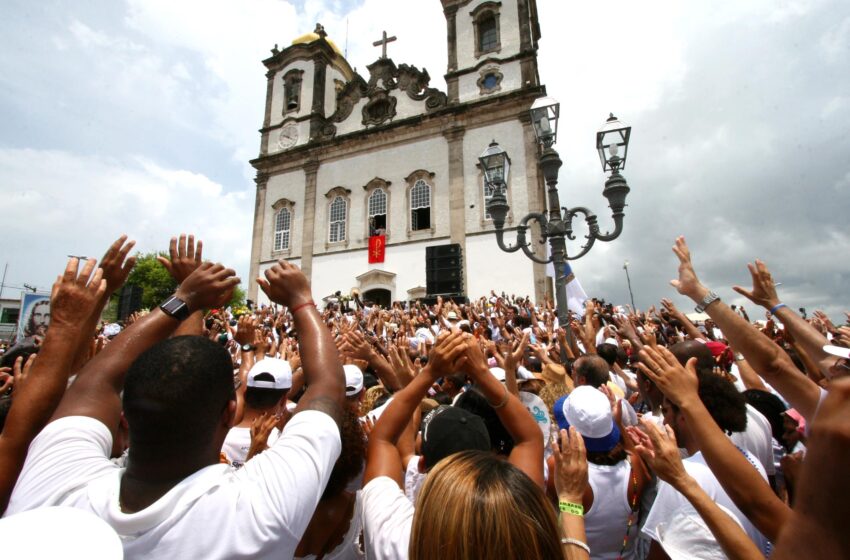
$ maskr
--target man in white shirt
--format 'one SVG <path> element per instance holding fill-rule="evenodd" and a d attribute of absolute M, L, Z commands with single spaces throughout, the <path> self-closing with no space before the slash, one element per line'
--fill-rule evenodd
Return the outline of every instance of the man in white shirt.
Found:
<path fill-rule="evenodd" d="M 251 426 L 256 419 L 265 413 L 281 414 L 286 403 L 287 394 L 292 385 L 292 372 L 290 364 L 286 360 L 266 357 L 253 364 L 246 377 L 246 390 L 244 396 L 244 414 L 241 422 L 229 430 L 221 450 L 231 465 L 238 468 L 242 467 L 247 459 L 251 443 Z M 278 439 L 280 432 L 275 427 L 268 437 L 267 443 L 270 447 Z M 247 352 L 253 352 L 253 348 L 243 348 L 243 360 Z"/>
<path fill-rule="evenodd" d="M 662 406 L 665 423 L 673 428 L 679 447 L 685 449 L 690 456 L 683 460 L 685 469 L 714 501 L 732 511 L 752 540 L 766 555 L 769 551 L 769 544 L 765 538 L 737 507 L 725 491 L 702 457 L 697 442 L 691 434 L 684 414 L 666 398 Z M 727 433 L 744 431 L 747 422 L 746 401 L 730 382 L 716 374 L 701 372 L 699 376 L 699 398 L 720 428 Z M 660 523 L 670 524 L 671 517 L 680 507 L 688 504 L 687 499 L 665 482 L 660 482 L 655 500 L 644 524 L 643 535 L 653 540 L 651 549 L 660 549 L 659 536 L 656 530 Z M 703 345 L 693 342 L 674 345 L 671 350 L 680 361 L 691 357 L 690 351 Z M 765 469 L 754 456 L 744 449 L 738 449 L 766 481 Z"/>
<path fill-rule="evenodd" d="M 340 451 L 339 423 L 344 405 L 344 377 L 336 348 L 312 301 L 309 283 L 298 268 L 283 261 L 268 269 L 259 283 L 271 300 L 288 307 L 298 330 L 302 362 L 308 388 L 277 443 L 237 471 L 219 462 L 219 453 L 236 411 L 231 359 L 224 349 L 202 336 L 171 336 L 192 313 L 224 304 L 239 281 L 231 269 L 199 262 L 173 262 L 180 285 L 172 298 L 124 331 L 84 367 L 58 407 L 54 419 L 34 441 L 6 514 L 49 506 L 70 506 L 94 512 L 120 534 L 126 557 L 175 558 L 291 558 L 319 500 Z M 126 469 L 115 466 L 108 458 L 122 413 L 129 424 L 130 447 Z"/>

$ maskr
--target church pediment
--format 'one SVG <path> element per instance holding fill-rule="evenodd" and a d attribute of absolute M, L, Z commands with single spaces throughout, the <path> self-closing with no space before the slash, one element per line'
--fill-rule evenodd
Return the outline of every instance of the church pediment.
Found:
<path fill-rule="evenodd" d="M 395 282 L 396 274 L 385 270 L 376 269 L 372 269 L 356 277 L 362 289 L 366 290 L 375 287 L 394 286 Z"/>
<path fill-rule="evenodd" d="M 434 111 L 447 105 L 447 97 L 445 93 L 433 87 L 429 87 L 430 77 L 426 69 L 419 70 L 416 66 L 404 64 L 397 65 L 389 58 L 380 58 L 366 67 L 370 74 L 368 82 L 359 75 L 343 85 L 338 93 L 335 112 L 326 119 L 321 129 L 322 138 L 330 138 L 369 127 L 383 125 L 398 119 L 407 118 Z M 351 122 L 357 119 L 354 109 L 360 107 L 360 122 Z M 406 99 L 413 102 L 401 102 Z"/>

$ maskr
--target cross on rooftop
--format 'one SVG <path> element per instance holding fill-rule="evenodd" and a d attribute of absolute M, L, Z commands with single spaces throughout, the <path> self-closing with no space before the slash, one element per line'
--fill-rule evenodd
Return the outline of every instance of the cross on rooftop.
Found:
<path fill-rule="evenodd" d="M 386 60 L 387 56 L 387 44 L 390 42 L 396 41 L 398 37 L 394 36 L 388 38 L 385 30 L 382 34 L 382 39 L 374 42 L 372 46 L 382 46 L 382 54 L 381 58 Z"/>

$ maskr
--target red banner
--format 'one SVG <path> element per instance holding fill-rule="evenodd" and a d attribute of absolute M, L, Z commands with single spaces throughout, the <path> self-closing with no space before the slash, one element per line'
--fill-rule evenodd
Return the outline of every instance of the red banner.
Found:
<path fill-rule="evenodd" d="M 368 259 L 368 263 L 383 263 L 385 258 L 385 235 L 377 235 L 369 237 Z"/>

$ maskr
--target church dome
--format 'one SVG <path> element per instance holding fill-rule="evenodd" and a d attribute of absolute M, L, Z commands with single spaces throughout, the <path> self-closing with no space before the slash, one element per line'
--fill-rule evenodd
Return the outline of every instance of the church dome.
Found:
<path fill-rule="evenodd" d="M 298 37 L 292 41 L 291 45 L 308 44 L 313 42 L 322 38 L 322 35 L 314 31 L 305 34 Z M 337 55 L 343 56 L 342 53 L 338 47 L 329 37 L 325 36 L 325 39 Z"/>

